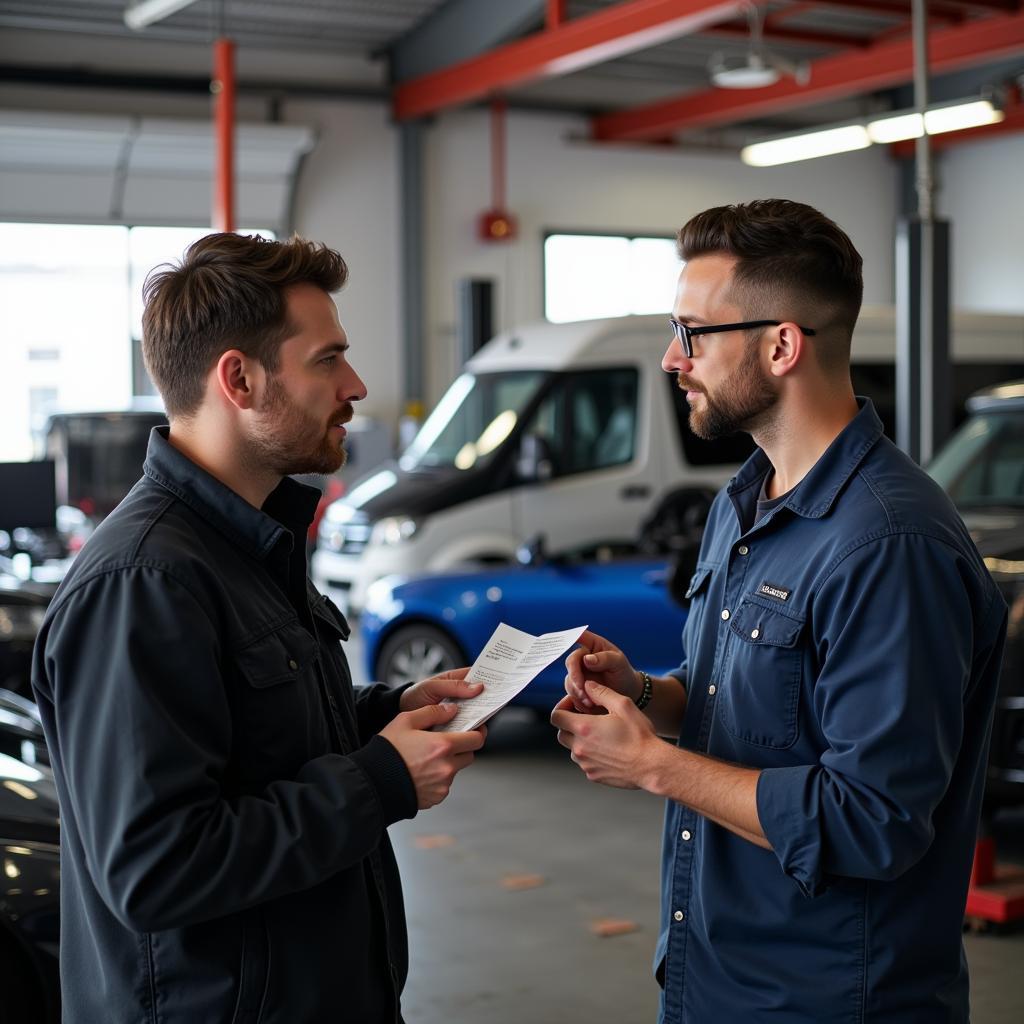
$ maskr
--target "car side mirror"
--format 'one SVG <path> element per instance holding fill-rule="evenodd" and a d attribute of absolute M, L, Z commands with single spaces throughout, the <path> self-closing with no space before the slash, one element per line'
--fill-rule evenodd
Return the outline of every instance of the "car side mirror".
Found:
<path fill-rule="evenodd" d="M 516 472 L 520 480 L 527 481 L 544 481 L 549 479 L 553 476 L 554 466 L 551 446 L 545 437 L 534 434 L 525 434 L 521 439 L 516 462 Z"/>
<path fill-rule="evenodd" d="M 546 540 L 544 534 L 537 534 L 524 542 L 516 551 L 516 558 L 518 563 L 524 566 L 535 567 L 542 565 L 548 560 L 546 549 Z"/>

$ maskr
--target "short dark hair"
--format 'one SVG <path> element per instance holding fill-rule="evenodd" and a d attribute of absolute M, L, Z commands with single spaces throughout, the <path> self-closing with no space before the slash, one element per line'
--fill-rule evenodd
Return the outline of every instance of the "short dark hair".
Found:
<path fill-rule="evenodd" d="M 862 259 L 845 232 L 828 217 L 807 204 L 781 199 L 767 199 L 709 209 L 693 217 L 677 233 L 677 250 L 684 262 L 703 255 L 724 254 L 735 257 L 732 296 L 746 319 L 785 319 L 816 329 L 815 350 L 824 369 L 832 371 L 848 365 L 852 334 L 860 310 L 863 293 Z"/>
<path fill-rule="evenodd" d="M 285 242 L 231 233 L 212 233 L 191 244 L 180 263 L 160 265 L 148 275 L 143 290 L 142 346 L 145 363 L 171 417 L 193 415 L 202 403 L 207 375 L 223 352 L 233 347 L 257 359 L 270 373 L 277 369 L 280 343 L 292 332 L 286 316 L 285 288 L 307 282 L 330 293 L 342 288 L 349 274 L 344 260 L 334 249 L 295 236 Z"/>

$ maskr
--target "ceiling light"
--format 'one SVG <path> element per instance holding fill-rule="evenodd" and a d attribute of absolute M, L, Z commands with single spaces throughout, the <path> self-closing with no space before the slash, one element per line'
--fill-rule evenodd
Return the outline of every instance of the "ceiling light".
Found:
<path fill-rule="evenodd" d="M 923 123 L 929 135 L 937 134 L 997 123 L 1006 116 L 987 99 L 934 106 L 924 113 Z M 867 129 L 872 141 L 876 143 L 892 143 L 918 138 L 923 134 L 921 113 L 904 111 L 868 122 Z"/>
<path fill-rule="evenodd" d="M 708 67 L 712 84 L 719 88 L 732 89 L 747 89 L 762 88 L 775 84 L 785 74 L 789 75 L 802 85 L 809 81 L 809 66 L 805 63 L 797 65 L 769 51 L 765 46 L 763 40 L 762 12 L 754 3 L 750 2 L 745 5 L 750 34 L 749 47 L 742 57 L 729 57 L 719 52 L 711 57 Z"/>
<path fill-rule="evenodd" d="M 920 113 L 912 111 L 896 112 L 865 122 L 859 121 L 772 139 L 748 145 L 741 150 L 741 160 L 751 166 L 771 166 L 866 148 L 873 143 L 888 144 L 919 138 L 925 129 L 932 135 L 996 123 L 1004 119 L 1004 113 L 987 100 L 971 100 L 937 105 L 926 110 L 923 119 Z"/>
<path fill-rule="evenodd" d="M 1004 113 L 987 100 L 981 100 L 965 103 L 961 103 L 928 109 L 924 115 L 926 130 L 931 135 L 997 123 L 1004 119 Z"/>
<path fill-rule="evenodd" d="M 857 124 L 790 136 L 749 145 L 741 149 L 741 160 L 750 166 L 765 167 L 868 148 L 872 144 L 864 125 Z"/>
<path fill-rule="evenodd" d="M 125 10 L 123 18 L 125 25 L 135 30 L 141 30 L 163 19 L 192 4 L 196 0 L 139 0 Z"/>

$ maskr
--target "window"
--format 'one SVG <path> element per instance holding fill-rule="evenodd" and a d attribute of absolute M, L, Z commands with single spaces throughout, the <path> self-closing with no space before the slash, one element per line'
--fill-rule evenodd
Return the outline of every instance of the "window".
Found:
<path fill-rule="evenodd" d="M 638 412 L 638 376 L 636 370 L 623 368 L 582 372 L 559 378 L 537 409 L 526 432 L 541 440 L 551 465 L 551 476 L 555 477 L 613 467 L 631 462 L 634 458 Z"/>
<path fill-rule="evenodd" d="M 961 509 L 970 509 L 987 506 L 1024 506 L 1024 415 L 1020 410 L 982 412 L 967 422 L 927 469 Z"/>
<path fill-rule="evenodd" d="M 0 223 L 0 308 L 5 312 L 0 329 L 0 357 L 5 371 L 0 377 L 0 461 L 26 461 L 39 451 L 46 416 L 56 410 L 119 410 L 129 407 L 134 395 L 152 393 L 136 351 L 141 333 L 142 282 L 154 265 L 180 258 L 187 245 L 210 230 L 204 227 L 182 228 L 12 223 Z"/>
<path fill-rule="evenodd" d="M 675 243 L 671 238 L 559 233 L 547 235 L 544 245 L 545 318 L 556 323 L 636 314 L 668 312 L 672 306 L 681 264 L 676 254 Z"/>

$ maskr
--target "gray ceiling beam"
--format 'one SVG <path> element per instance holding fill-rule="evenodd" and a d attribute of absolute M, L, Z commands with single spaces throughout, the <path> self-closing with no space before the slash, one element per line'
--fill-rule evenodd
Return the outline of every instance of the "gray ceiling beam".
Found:
<path fill-rule="evenodd" d="M 399 40 L 388 51 L 392 82 L 400 82 L 429 73 L 483 53 L 542 24 L 546 7 L 545 0 L 503 0 L 499 4 L 487 0 L 449 0 Z"/>

